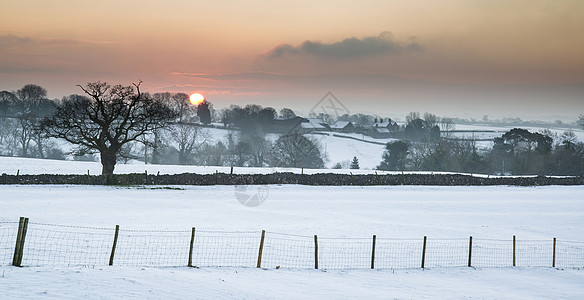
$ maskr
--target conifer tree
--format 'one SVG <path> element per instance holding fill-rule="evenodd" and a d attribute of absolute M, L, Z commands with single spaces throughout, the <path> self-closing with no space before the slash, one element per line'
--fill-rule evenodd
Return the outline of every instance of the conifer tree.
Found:
<path fill-rule="evenodd" d="M 356 156 L 355 155 L 351 163 L 350 168 L 353 169 L 357 169 L 361 168 L 359 166 L 359 162 Z"/>

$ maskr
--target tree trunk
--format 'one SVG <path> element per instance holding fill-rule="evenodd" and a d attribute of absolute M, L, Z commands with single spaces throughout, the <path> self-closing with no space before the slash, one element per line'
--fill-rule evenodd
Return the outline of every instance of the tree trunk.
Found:
<path fill-rule="evenodd" d="M 36 138 L 37 148 L 39 153 L 38 154 L 40 158 L 46 158 L 44 157 L 42 141 L 42 137 L 40 133 L 41 132 L 38 132 Z"/>
<path fill-rule="evenodd" d="M 180 165 L 189 165 L 190 163 L 190 157 L 189 157 L 191 153 L 190 151 L 179 149 L 178 154 L 178 161 Z"/>
<path fill-rule="evenodd" d="M 102 166 L 102 175 L 106 177 L 106 184 L 115 184 L 115 179 L 113 175 L 113 172 L 115 167 L 117 155 L 116 151 L 115 151 L 111 149 L 108 149 L 100 151 L 101 162 Z"/>

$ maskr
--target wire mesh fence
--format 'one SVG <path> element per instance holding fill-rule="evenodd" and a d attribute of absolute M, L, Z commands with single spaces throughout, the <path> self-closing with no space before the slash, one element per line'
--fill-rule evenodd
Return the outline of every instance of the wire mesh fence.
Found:
<path fill-rule="evenodd" d="M 429 237 L 427 243 L 426 250 L 425 267 L 433 268 L 450 267 L 460 267 L 468 265 L 469 243 L 468 239 L 445 239 L 433 238 Z"/>
<path fill-rule="evenodd" d="M 284 268 L 296 268 L 300 269 L 307 268 L 314 268 L 315 264 L 315 249 L 313 236 L 306 236 L 273 232 L 267 231 L 262 256 L 262 266 L 269 268 L 281 267 Z"/>
<path fill-rule="evenodd" d="M 374 261 L 375 268 L 386 269 L 398 269 L 417 268 L 421 267 L 421 259 L 423 251 L 423 246 L 422 239 L 399 239 L 377 238 L 375 252 L 375 263 Z"/>
<path fill-rule="evenodd" d="M 81 228 L 64 228 L 53 226 L 48 226 L 33 224 L 29 224 L 23 251 L 23 257 L 22 264 L 30 266 L 56 265 L 79 266 L 88 266 L 103 265 L 107 264 L 113 235 L 113 229 L 91 229 L 91 231 Z"/>
<path fill-rule="evenodd" d="M 15 248 L 15 242 L 17 235 L 18 228 L 19 222 L 0 222 L 0 265 L 4 265 L 11 264 L 13 259 L 13 255 Z"/>
<path fill-rule="evenodd" d="M 190 231 L 166 231 L 144 230 L 128 230 L 120 229 L 117 242 L 114 261 L 115 265 L 130 266 L 169 267 L 184 266 L 189 252 Z M 110 252 L 112 248 L 113 234 L 109 236 L 110 241 L 109 250 L 106 252 L 108 259 L 111 257 Z"/>
<path fill-rule="evenodd" d="M 203 267 L 215 266 L 224 267 L 252 267 L 256 265 L 261 234 L 261 231 L 245 231 L 233 232 L 211 231 L 197 231 L 193 247 L 193 265 Z"/>
<path fill-rule="evenodd" d="M 0 265 L 47 266 L 59 265 L 66 266 L 101 266 L 105 265 L 167 267 L 193 266 L 200 267 L 250 267 L 306 269 L 310 268 L 331 269 L 365 269 L 441 268 L 469 266 L 486 268 L 519 266 L 524 267 L 544 267 L 577 268 L 584 267 L 584 242 L 547 240 L 496 239 L 436 238 L 401 239 L 380 237 L 376 238 L 319 237 L 266 231 L 218 231 L 192 230 L 176 231 L 154 230 L 137 230 L 30 223 L 25 226 L 20 222 L 0 222 Z"/>
<path fill-rule="evenodd" d="M 512 239 L 507 240 L 487 239 L 480 239 L 476 238 L 473 242 L 472 253 L 472 265 L 477 267 L 492 268 L 513 266 L 513 243 Z M 543 266 L 551 266 L 549 264 Z M 550 247 L 552 246 L 550 240 Z"/>

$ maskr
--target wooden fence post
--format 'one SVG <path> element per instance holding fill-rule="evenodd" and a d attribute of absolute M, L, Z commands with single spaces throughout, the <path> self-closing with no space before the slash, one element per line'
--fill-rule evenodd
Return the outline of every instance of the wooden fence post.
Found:
<path fill-rule="evenodd" d="M 19 266 L 18 262 L 18 258 L 20 250 L 21 244 L 22 234 L 22 230 L 24 221 L 24 217 L 20 217 L 19 222 L 16 241 L 15 246 L 15 248 L 13 256 L 13 260 L 12 265 L 15 266 Z"/>
<path fill-rule="evenodd" d="M 423 244 L 422 255 L 422 259 L 421 268 L 424 269 L 425 265 L 425 258 L 426 248 L 427 240 L 427 236 L 424 236 Z"/>
<path fill-rule="evenodd" d="M 111 253 L 110 257 L 109 264 L 111 267 L 113 265 L 114 257 L 117 244 L 118 237 L 119 233 L 119 225 L 116 225 L 114 239 Z"/>
<path fill-rule="evenodd" d="M 469 246 L 468 263 L 468 267 L 471 267 L 472 250 L 472 236 L 470 236 L 469 241 Z"/>
<path fill-rule="evenodd" d="M 26 234 L 27 232 L 28 221 L 29 219 L 24 217 L 20 217 L 19 221 L 19 225 L 13 258 L 13 266 L 21 267 L 22 260 Z"/>
<path fill-rule="evenodd" d="M 556 255 L 556 239 L 554 236 L 553 241 L 553 256 L 552 267 L 554 267 L 555 269 Z"/>
<path fill-rule="evenodd" d="M 188 263 L 188 267 L 193 267 L 192 263 L 192 259 L 193 249 L 195 237 L 195 227 L 192 227 L 191 237 L 190 242 L 189 252 Z"/>
<path fill-rule="evenodd" d="M 513 239 L 513 260 L 512 262 L 514 268 L 516 265 L 516 237 L 514 234 Z"/>
<path fill-rule="evenodd" d="M 373 235 L 372 250 L 371 265 L 371 269 L 374 269 L 375 254 L 376 242 L 376 235 Z"/>
<path fill-rule="evenodd" d="M 18 261 L 19 267 L 22 263 L 23 255 L 24 251 L 25 241 L 27 233 L 29 218 L 25 218 L 24 220 L 22 232 L 21 243 L 19 257 Z"/>
<path fill-rule="evenodd" d="M 317 235 L 314 235 L 315 252 L 315 269 L 318 269 L 319 265 L 318 267 L 318 248 Z"/>
<path fill-rule="evenodd" d="M 261 238 L 260 243 L 258 257 L 257 264 L 257 268 L 261 268 L 262 255 L 263 251 L 264 242 L 265 236 L 265 230 L 262 230 Z"/>

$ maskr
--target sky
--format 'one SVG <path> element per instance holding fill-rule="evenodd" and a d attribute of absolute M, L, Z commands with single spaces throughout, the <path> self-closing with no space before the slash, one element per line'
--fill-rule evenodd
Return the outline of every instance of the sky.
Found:
<path fill-rule="evenodd" d="M 76 85 L 97 81 L 128 85 L 143 80 L 143 90 L 150 92 L 201 92 L 216 108 L 254 103 L 279 109 L 286 106 L 304 114 L 319 108 L 319 101 L 330 91 L 342 105 L 344 113 L 370 113 L 402 120 L 409 111 L 431 112 L 440 116 L 480 118 L 487 114 L 489 118 L 519 117 L 528 120 L 552 120 L 575 121 L 584 111 L 584 0 L 568 0 L 441 0 L 419 1 L 377 0 L 345 1 L 299 0 L 295 1 L 229 0 L 206 1 L 188 0 L 153 1 L 107 0 L 96 2 L 68 0 L 53 1 L 33 0 L 0 1 L 0 90 L 16 90 L 29 83 L 39 84 L 47 89 L 50 97 L 55 98 L 82 92 Z"/>

